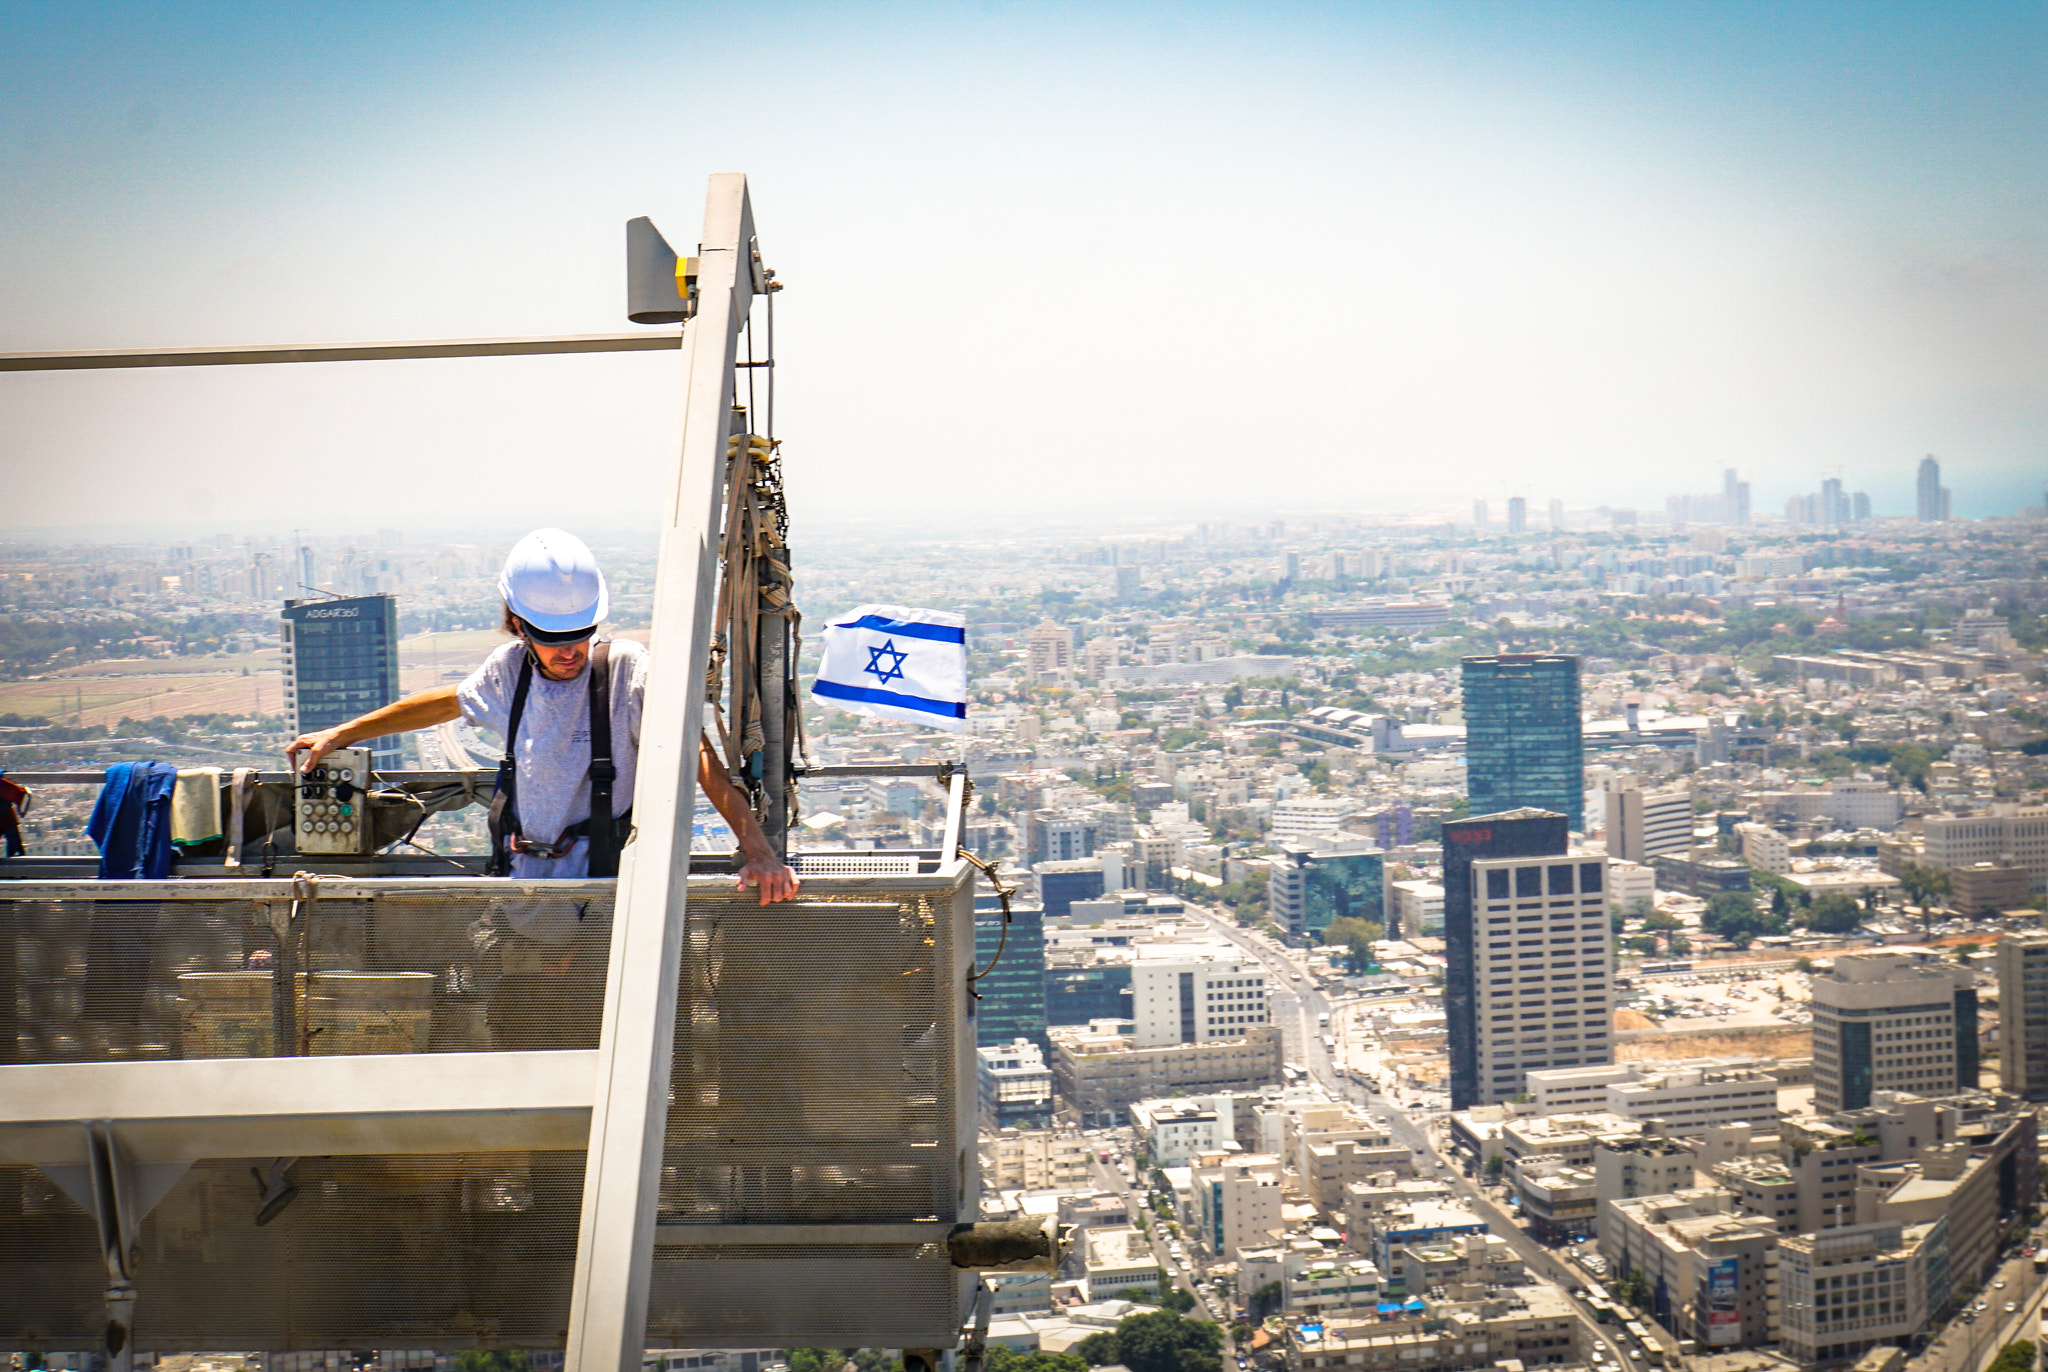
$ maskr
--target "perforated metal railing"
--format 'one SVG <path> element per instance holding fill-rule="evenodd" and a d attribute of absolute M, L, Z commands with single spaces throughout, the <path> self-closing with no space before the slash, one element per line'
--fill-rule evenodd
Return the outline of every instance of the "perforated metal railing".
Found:
<path fill-rule="evenodd" d="M 724 878 L 692 877 L 648 1337 L 700 1345 L 946 1346 L 960 1325 L 967 1282 L 943 1250 L 945 1231 L 974 1212 L 974 1100 L 965 974 L 972 957 L 971 894 L 958 864 L 943 872 L 806 877 L 804 900 L 763 909 Z M 596 1047 L 609 945 L 612 883 L 363 880 L 332 883 L 292 926 L 288 882 L 0 883 L 0 1085 L 9 1066 L 214 1061 L 228 1074 L 251 1057 L 531 1052 Z M 303 1156 L 288 1171 L 298 1194 L 271 1223 L 256 1223 L 263 1158 L 206 1156 L 170 1186 L 138 1231 L 134 1341 L 150 1350 L 556 1345 L 565 1337 L 584 1168 L 580 1149 Z M 96 1347 L 105 1323 L 106 1273 L 91 1216 L 38 1165 L 25 1128 L 0 1126 L 0 1347 Z"/>

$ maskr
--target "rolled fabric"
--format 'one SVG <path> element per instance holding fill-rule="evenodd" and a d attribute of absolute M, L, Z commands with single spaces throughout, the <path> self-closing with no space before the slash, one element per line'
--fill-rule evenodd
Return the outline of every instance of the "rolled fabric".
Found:
<path fill-rule="evenodd" d="M 171 842 L 181 848 L 189 848 L 221 837 L 220 781 L 224 770 L 218 767 L 178 769 L 171 805 Z"/>

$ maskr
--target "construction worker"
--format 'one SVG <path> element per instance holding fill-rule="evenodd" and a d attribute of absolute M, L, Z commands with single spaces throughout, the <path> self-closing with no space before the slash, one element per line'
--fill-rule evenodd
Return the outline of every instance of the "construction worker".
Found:
<path fill-rule="evenodd" d="M 499 647 L 463 683 L 422 691 L 328 730 L 302 735 L 286 750 L 295 770 L 310 771 L 330 751 L 368 739 L 433 727 L 459 718 L 497 730 L 507 741 L 491 811 L 493 873 L 530 879 L 617 875 L 619 851 L 629 833 L 647 660 L 646 647 L 631 640 L 604 641 L 595 636 L 608 610 L 607 585 L 589 549 L 570 533 L 548 527 L 520 539 L 508 556 L 498 585 L 504 604 L 503 626 L 517 641 Z M 737 875 L 740 890 L 758 889 L 762 905 L 794 897 L 799 880 L 770 847 L 744 796 L 732 784 L 707 741 L 699 739 L 699 786 L 737 835 L 744 864 Z M 592 822 L 601 812 L 611 824 Z"/>

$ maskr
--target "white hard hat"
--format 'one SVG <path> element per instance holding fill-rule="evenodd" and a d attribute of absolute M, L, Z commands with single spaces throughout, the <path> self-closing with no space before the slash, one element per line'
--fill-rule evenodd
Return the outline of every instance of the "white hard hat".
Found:
<path fill-rule="evenodd" d="M 561 529 L 543 528 L 526 535 L 510 550 L 497 588 L 514 614 L 541 633 L 570 633 L 591 630 L 605 618 L 609 607 L 606 583 L 591 552 L 581 540 Z"/>

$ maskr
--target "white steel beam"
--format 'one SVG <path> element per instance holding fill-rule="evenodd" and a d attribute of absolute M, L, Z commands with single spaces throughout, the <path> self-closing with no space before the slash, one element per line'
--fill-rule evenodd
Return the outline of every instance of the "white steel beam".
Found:
<path fill-rule="evenodd" d="M 679 333 L 640 331 L 624 333 L 320 344 L 274 344 L 128 350 L 98 350 L 33 353 L 0 353 L 0 372 L 296 363 L 673 350 L 681 346 Z"/>
<path fill-rule="evenodd" d="M 697 315 L 685 326 L 680 450 L 665 505 L 634 805 L 637 840 L 625 849 L 616 899 L 566 1352 L 566 1372 L 638 1372 L 642 1365 L 685 916 L 702 708 L 718 567 L 717 553 L 738 330 L 748 316 L 756 284 L 751 213 L 744 175 L 716 174 L 710 180 L 699 258 Z"/>
<path fill-rule="evenodd" d="M 79 1168 L 89 1163 L 86 1123 L 111 1123 L 128 1157 L 139 1163 L 187 1163 L 209 1157 L 270 1157 L 578 1149 L 588 1138 L 595 1050 L 203 1059 L 148 1062 L 29 1064 L 0 1067 L 0 1163 Z"/>

